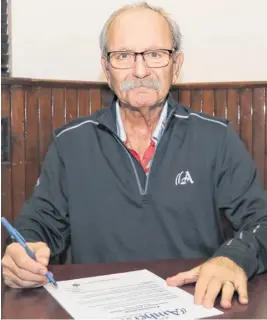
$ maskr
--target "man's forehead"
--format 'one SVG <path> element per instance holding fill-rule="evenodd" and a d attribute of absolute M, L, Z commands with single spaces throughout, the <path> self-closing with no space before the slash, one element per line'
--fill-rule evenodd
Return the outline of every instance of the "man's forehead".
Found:
<path fill-rule="evenodd" d="M 146 49 L 156 47 L 170 47 L 172 43 L 172 38 L 168 23 L 167 23 L 166 19 L 156 12 L 146 9 L 136 9 L 134 10 L 129 10 L 120 14 L 113 22 L 108 33 L 108 44 L 111 50 L 118 47 L 132 49 L 138 49 L 135 47 Z"/>

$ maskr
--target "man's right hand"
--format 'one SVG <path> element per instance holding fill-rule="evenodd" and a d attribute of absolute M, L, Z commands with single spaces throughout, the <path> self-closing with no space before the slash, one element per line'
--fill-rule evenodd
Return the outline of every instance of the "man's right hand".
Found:
<path fill-rule="evenodd" d="M 47 266 L 49 262 L 50 250 L 46 244 L 42 242 L 28 242 L 27 244 L 30 249 L 35 253 L 36 257 L 36 261 L 29 257 L 24 249 L 21 245 L 17 243 L 13 243 L 9 245 L 6 249 L 5 254 L 2 260 L 3 277 L 6 285 L 13 288 L 26 288 L 43 286 L 45 284 L 49 282 L 45 276 L 47 272 Z"/>

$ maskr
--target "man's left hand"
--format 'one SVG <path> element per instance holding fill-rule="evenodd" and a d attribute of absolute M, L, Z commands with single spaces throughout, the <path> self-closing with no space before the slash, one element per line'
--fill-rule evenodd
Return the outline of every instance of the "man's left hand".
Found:
<path fill-rule="evenodd" d="M 243 269 L 230 259 L 226 257 L 215 257 L 198 266 L 199 267 L 194 268 L 189 271 L 180 273 L 166 280 L 169 286 L 181 286 L 188 283 L 192 283 L 196 282 L 194 300 L 195 304 L 202 305 L 207 308 L 213 308 L 215 300 L 220 292 L 222 290 L 221 305 L 224 308 L 231 308 L 231 304 L 234 292 L 237 291 L 239 298 L 239 302 L 242 304 L 248 304 L 247 281 L 247 277 Z"/>

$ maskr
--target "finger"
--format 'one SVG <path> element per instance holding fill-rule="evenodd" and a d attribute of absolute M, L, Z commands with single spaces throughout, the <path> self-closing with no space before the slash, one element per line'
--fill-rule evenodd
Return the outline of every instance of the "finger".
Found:
<path fill-rule="evenodd" d="M 215 277 L 213 277 L 208 284 L 205 296 L 204 295 L 203 303 L 202 303 L 205 308 L 212 308 L 214 305 L 216 299 L 220 291 L 222 286 L 222 281 Z"/>
<path fill-rule="evenodd" d="M 47 268 L 43 265 L 41 263 L 37 262 L 28 256 L 24 248 L 19 245 L 18 243 L 16 247 L 14 247 L 15 243 L 11 245 L 13 246 L 12 248 L 8 246 L 6 250 L 6 254 L 2 260 L 2 263 L 5 263 L 5 260 L 6 256 L 10 256 L 13 261 L 14 261 L 16 265 L 22 269 L 24 269 L 36 274 L 45 275 L 47 271 Z"/>
<path fill-rule="evenodd" d="M 7 269 L 17 276 L 19 278 L 22 280 L 38 282 L 43 282 L 45 279 L 45 277 L 31 272 L 25 269 L 23 269 L 19 268 L 11 258 L 12 257 L 7 256 L 5 260 L 5 264 L 3 266 L 3 273 L 4 273 L 6 269 Z"/>
<path fill-rule="evenodd" d="M 14 283 L 9 279 L 8 278 L 4 278 L 4 281 L 5 285 L 6 285 L 11 288 L 19 288 L 19 286 Z"/>
<path fill-rule="evenodd" d="M 211 280 L 211 276 L 208 274 L 206 274 L 200 273 L 199 278 L 196 284 L 195 289 L 194 300 L 195 304 L 201 305 L 205 296 L 209 281 Z"/>
<path fill-rule="evenodd" d="M 245 277 L 238 281 L 240 282 L 235 284 L 237 292 L 238 292 L 239 298 L 239 302 L 242 304 L 246 304 L 248 303 L 248 299 L 247 284 L 247 279 Z"/>
<path fill-rule="evenodd" d="M 168 285 L 173 286 L 181 286 L 188 283 L 193 283 L 197 281 L 200 269 L 200 266 L 197 267 L 192 269 L 188 271 L 179 273 L 176 275 L 172 277 L 167 278 L 166 280 Z"/>
<path fill-rule="evenodd" d="M 42 265 L 47 266 L 49 262 L 50 254 L 50 249 L 45 245 L 46 246 L 37 249 L 36 252 L 36 261 L 42 264 Z"/>
<path fill-rule="evenodd" d="M 42 282 L 28 281 L 23 280 L 18 277 L 8 269 L 6 269 L 4 273 L 3 271 L 4 280 L 5 284 L 13 288 L 29 288 L 38 287 L 42 286 L 48 282 L 46 281 Z"/>
<path fill-rule="evenodd" d="M 224 308 L 231 308 L 233 295 L 235 291 L 235 287 L 234 287 L 233 283 L 229 282 L 224 283 L 222 289 L 221 306 Z"/>

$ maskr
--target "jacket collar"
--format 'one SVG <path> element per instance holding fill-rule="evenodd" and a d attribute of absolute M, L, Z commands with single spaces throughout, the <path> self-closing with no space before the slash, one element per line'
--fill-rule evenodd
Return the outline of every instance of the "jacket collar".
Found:
<path fill-rule="evenodd" d="M 156 142 L 160 140 L 160 138 L 162 135 L 163 129 L 165 128 L 167 119 L 168 111 L 168 103 L 166 100 L 160 115 L 159 120 L 153 133 L 152 138 Z M 124 127 L 122 120 L 119 104 L 117 100 L 116 105 L 116 117 L 117 133 L 121 140 L 125 142 L 127 140 L 127 136 Z"/>
<path fill-rule="evenodd" d="M 117 129 L 116 108 L 116 103 L 118 99 L 116 95 L 114 95 L 111 104 L 107 107 L 105 111 L 98 116 L 97 120 L 99 124 L 104 126 L 110 130 L 114 133 L 117 134 Z M 167 118 L 170 119 L 175 115 L 179 115 L 183 117 L 187 117 L 189 114 L 188 109 L 184 106 L 180 104 L 177 103 L 173 98 L 171 94 L 172 93 L 169 93 L 166 99 L 168 104 L 168 113 Z"/>

